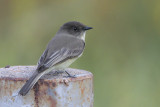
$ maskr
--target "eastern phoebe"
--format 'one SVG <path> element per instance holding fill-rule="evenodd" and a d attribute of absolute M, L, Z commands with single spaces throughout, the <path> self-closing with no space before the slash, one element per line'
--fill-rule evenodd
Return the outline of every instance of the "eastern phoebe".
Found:
<path fill-rule="evenodd" d="M 66 71 L 64 69 L 70 65 L 72 63 L 78 58 L 82 55 L 85 45 L 85 36 L 86 30 L 92 29 L 92 27 L 89 27 L 79 22 L 73 21 L 71 22 L 65 23 L 59 30 L 54 37 L 48 44 L 46 49 L 40 58 L 38 64 L 37 63 L 37 68 L 35 71 L 19 92 L 20 95 L 25 96 L 29 91 L 35 84 L 40 78 L 43 75 L 48 73 L 53 70 L 61 70 L 65 71 L 68 75 L 70 77 L 75 77 L 71 75 Z"/>

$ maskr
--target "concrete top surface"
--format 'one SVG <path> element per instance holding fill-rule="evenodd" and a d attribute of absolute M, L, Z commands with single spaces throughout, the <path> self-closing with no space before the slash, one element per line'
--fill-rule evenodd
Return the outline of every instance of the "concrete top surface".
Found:
<path fill-rule="evenodd" d="M 3 80 L 1 79 L 8 80 L 19 81 L 28 80 L 31 76 L 34 71 L 35 73 L 36 67 L 37 66 L 9 66 L 11 67 L 4 68 L 0 68 L 0 79 Z M 54 81 L 61 80 L 65 79 L 71 81 L 82 80 L 88 78 L 92 78 L 92 73 L 84 70 L 75 69 L 71 68 L 66 68 L 68 69 L 64 69 L 72 75 L 74 75 L 77 77 L 75 78 L 69 78 L 64 76 L 66 76 L 68 75 L 64 72 L 58 73 L 54 71 L 51 71 L 51 72 L 47 74 L 40 78 L 43 79 L 45 81 L 52 81 L 52 82 Z"/>

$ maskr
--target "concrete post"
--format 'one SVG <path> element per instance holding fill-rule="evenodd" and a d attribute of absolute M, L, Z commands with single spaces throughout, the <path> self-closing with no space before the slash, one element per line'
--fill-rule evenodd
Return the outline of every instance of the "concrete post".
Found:
<path fill-rule="evenodd" d="M 93 107 L 93 74 L 87 71 L 68 68 L 67 71 L 73 75 L 76 75 L 76 78 L 66 78 L 64 77 L 65 73 L 57 74 L 56 75 L 54 71 L 42 77 L 29 93 L 25 96 L 21 96 L 17 95 L 17 94 L 20 89 L 25 83 L 31 75 L 35 69 L 37 67 L 33 66 L 15 66 L 11 67 L 5 68 L 0 68 L 0 107 Z"/>

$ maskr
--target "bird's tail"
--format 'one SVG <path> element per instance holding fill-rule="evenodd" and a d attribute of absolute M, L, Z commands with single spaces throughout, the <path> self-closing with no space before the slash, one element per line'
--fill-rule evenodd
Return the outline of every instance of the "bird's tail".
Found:
<path fill-rule="evenodd" d="M 29 78 L 29 79 L 21 89 L 19 92 L 20 95 L 25 96 L 29 91 L 35 84 L 39 79 L 45 72 L 42 72 L 40 73 L 36 71 L 31 75 L 33 76 Z"/>

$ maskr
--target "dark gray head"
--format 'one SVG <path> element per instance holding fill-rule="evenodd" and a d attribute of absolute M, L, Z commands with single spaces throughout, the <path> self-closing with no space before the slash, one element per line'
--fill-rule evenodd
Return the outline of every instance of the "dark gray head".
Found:
<path fill-rule="evenodd" d="M 80 37 L 84 35 L 87 29 L 88 30 L 93 28 L 91 27 L 89 27 L 79 22 L 73 21 L 69 22 L 68 22 L 63 25 L 58 32 L 59 33 L 66 33 L 73 36 Z"/>

